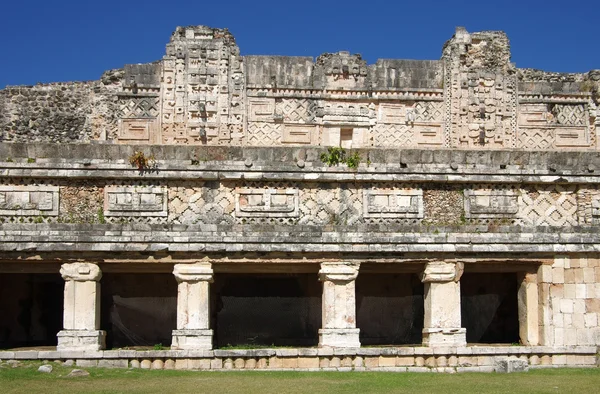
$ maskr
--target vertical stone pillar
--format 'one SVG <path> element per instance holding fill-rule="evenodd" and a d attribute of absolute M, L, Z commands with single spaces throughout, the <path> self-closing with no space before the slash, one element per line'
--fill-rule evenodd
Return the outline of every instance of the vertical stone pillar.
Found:
<path fill-rule="evenodd" d="M 460 287 L 459 281 L 463 271 L 463 264 L 437 261 L 428 263 L 422 275 L 422 281 L 425 286 L 423 345 L 432 347 L 437 346 L 466 346 L 466 329 L 461 328 L 461 310 Z"/>
<path fill-rule="evenodd" d="M 172 332 L 172 349 L 212 349 L 213 330 L 210 329 L 210 310 L 209 287 L 214 277 L 211 263 L 199 263 L 195 264 L 175 264 L 173 273 L 178 281 L 177 316 L 177 329 Z"/>
<path fill-rule="evenodd" d="M 319 273 L 319 278 L 323 283 L 322 310 L 322 327 L 319 331 L 319 347 L 351 348 L 360 347 L 359 336 L 359 330 L 356 325 L 355 280 L 358 274 L 359 263 L 322 263 Z"/>
<path fill-rule="evenodd" d="M 61 266 L 60 273 L 65 281 L 64 296 L 64 310 L 63 325 L 64 329 L 57 334 L 58 340 L 57 350 L 99 350 L 104 348 L 106 333 L 100 330 L 100 281 L 102 274 L 98 266 L 91 263 L 68 263 Z"/>
<path fill-rule="evenodd" d="M 524 273 L 519 275 L 520 283 L 518 294 L 518 305 L 519 327 L 520 340 L 523 345 L 534 346 L 539 345 L 539 333 L 538 292 L 538 279 L 536 273 Z"/>

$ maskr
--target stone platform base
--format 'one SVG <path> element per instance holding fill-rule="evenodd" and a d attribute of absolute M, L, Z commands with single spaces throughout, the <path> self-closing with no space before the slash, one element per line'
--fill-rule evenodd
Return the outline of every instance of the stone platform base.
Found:
<path fill-rule="evenodd" d="M 101 330 L 62 330 L 57 335 L 58 341 L 57 350 L 61 351 L 76 350 L 84 350 L 95 351 L 106 348 L 105 347 L 106 332 Z"/>
<path fill-rule="evenodd" d="M 397 347 L 345 349 L 321 348 L 228 350 L 148 350 L 144 351 L 128 350 L 72 351 L 0 351 L 0 360 L 58 360 L 71 362 L 80 367 L 216 370 L 338 371 L 446 372 L 513 372 L 539 368 L 580 367 L 596 368 L 596 346 L 569 346 L 561 347 L 527 346 L 469 346 L 464 347 L 431 348 L 425 347 Z"/>
<path fill-rule="evenodd" d="M 422 330 L 423 338 L 423 345 L 432 347 L 447 346 L 466 346 L 466 328 L 426 328 Z"/>
<path fill-rule="evenodd" d="M 319 347 L 346 348 L 356 348 L 360 347 L 359 335 L 360 329 L 356 328 L 357 329 L 319 329 L 318 333 L 319 337 Z"/>
<path fill-rule="evenodd" d="M 526 369 L 568 367 L 583 367 L 596 368 L 596 346 L 551 347 L 507 346 L 470 346 L 466 347 L 429 348 L 425 347 L 396 347 L 345 349 L 321 348 L 226 350 L 155 350 L 146 351 L 124 350 L 86 351 L 0 351 L 0 360 L 52 360 L 69 361 L 80 367 L 96 367 L 164 369 L 219 370 L 247 370 L 352 371 L 435 372 L 513 372 Z"/>
<path fill-rule="evenodd" d="M 213 330 L 208 329 L 202 330 L 173 330 L 172 335 L 172 349 L 212 349 Z"/>

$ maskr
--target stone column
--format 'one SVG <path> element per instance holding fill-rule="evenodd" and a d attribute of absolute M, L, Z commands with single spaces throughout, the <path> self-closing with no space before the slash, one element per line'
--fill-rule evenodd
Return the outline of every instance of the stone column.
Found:
<path fill-rule="evenodd" d="M 319 330 L 319 347 L 353 348 L 360 347 L 359 336 L 359 330 L 356 326 L 355 280 L 358 274 L 359 263 L 322 263 L 319 273 L 319 278 L 323 283 L 322 310 L 322 324 L 323 328 Z"/>
<path fill-rule="evenodd" d="M 63 325 L 64 329 L 57 334 L 58 340 L 57 350 L 99 350 L 105 348 L 105 342 L 106 332 L 100 330 L 100 281 L 102 274 L 97 264 L 89 263 L 68 263 L 61 266 L 60 273 L 65 281 L 64 296 L 64 312 Z"/>
<path fill-rule="evenodd" d="M 521 344 L 529 346 L 535 346 L 539 345 L 539 316 L 538 277 L 536 273 L 523 273 L 519 275 L 520 284 L 518 292 L 518 303 L 519 331 Z"/>
<path fill-rule="evenodd" d="M 437 262 L 428 262 L 422 275 L 422 281 L 425 287 L 423 345 L 432 347 L 437 346 L 466 346 L 466 329 L 461 328 L 461 310 L 460 287 L 459 281 L 463 271 L 463 263 Z"/>
<path fill-rule="evenodd" d="M 209 286 L 213 281 L 213 271 L 210 263 L 199 263 L 195 264 L 175 264 L 173 273 L 178 282 L 177 317 L 177 329 L 172 331 L 172 349 L 212 349 L 212 344 L 213 330 L 210 329 L 210 311 Z"/>

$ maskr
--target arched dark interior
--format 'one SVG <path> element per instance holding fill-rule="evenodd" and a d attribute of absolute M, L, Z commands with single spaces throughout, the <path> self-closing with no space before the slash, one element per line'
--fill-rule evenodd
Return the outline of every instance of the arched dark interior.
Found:
<path fill-rule="evenodd" d="M 172 332 L 176 327 L 177 297 L 177 281 L 171 273 L 150 273 L 128 274 L 105 273 L 101 281 L 101 328 L 107 332 L 107 348 L 119 348 L 131 346 L 152 346 L 160 344 L 166 347 L 171 345 Z"/>
<path fill-rule="evenodd" d="M 378 274 L 360 273 L 356 281 L 357 326 L 360 330 L 360 340 L 362 345 L 383 345 L 420 344 L 422 340 L 422 334 L 424 314 L 424 304 L 423 300 L 424 288 L 416 274 Z"/>
<path fill-rule="evenodd" d="M 316 274 L 216 274 L 214 283 L 211 287 L 212 310 L 212 326 L 214 330 L 214 342 L 216 347 L 241 346 L 314 346 L 318 344 L 318 330 L 321 326 L 321 286 Z"/>
<path fill-rule="evenodd" d="M 57 346 L 57 334 L 63 327 L 64 281 L 59 274 L 38 274 L 0 274 L 0 348 L 43 346 Z"/>
<path fill-rule="evenodd" d="M 466 328 L 467 343 L 519 343 L 519 335 L 518 306 L 517 297 L 518 285 L 516 273 L 464 273 L 460 281 L 461 289 L 461 303 L 462 327 Z"/>

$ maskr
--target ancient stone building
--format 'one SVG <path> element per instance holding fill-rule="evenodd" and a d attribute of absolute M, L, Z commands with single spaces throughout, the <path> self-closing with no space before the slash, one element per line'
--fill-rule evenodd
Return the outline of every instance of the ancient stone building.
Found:
<path fill-rule="evenodd" d="M 380 60 L 369 66 L 360 55 L 340 52 L 311 57 L 241 56 L 233 36 L 226 30 L 197 26 L 176 29 L 161 60 L 106 72 L 99 81 L 8 87 L 0 92 L 0 348 L 0 358 L 75 360 L 78 365 L 160 368 L 235 369 L 486 370 L 557 366 L 595 366 L 600 336 L 600 146 L 598 141 L 600 72 L 565 74 L 518 68 L 510 62 L 509 41 L 503 32 L 469 33 L 459 28 L 443 48 L 440 61 Z"/>

